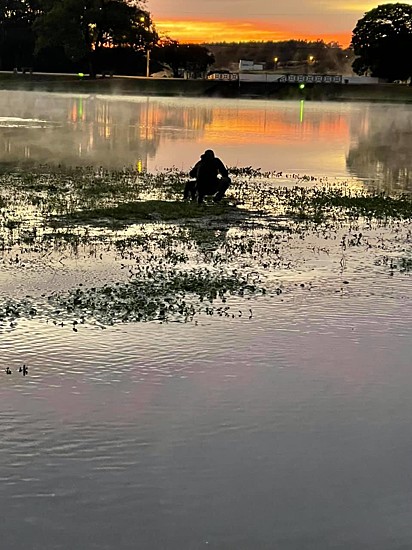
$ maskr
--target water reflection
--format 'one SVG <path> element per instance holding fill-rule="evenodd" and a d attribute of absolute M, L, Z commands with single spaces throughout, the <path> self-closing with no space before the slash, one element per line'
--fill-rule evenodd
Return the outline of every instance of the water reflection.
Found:
<path fill-rule="evenodd" d="M 331 177 L 354 177 L 364 182 L 376 181 L 390 189 L 411 188 L 411 162 L 409 154 L 412 132 L 412 106 L 284 101 L 199 99 L 110 96 L 84 96 L 27 92 L 1 92 L 0 97 L 0 164 L 13 167 L 35 163 L 105 166 L 111 169 L 134 166 L 139 170 L 153 171 L 172 166 L 187 170 L 205 148 L 214 147 L 229 166 L 251 165 L 262 169 Z"/>
<path fill-rule="evenodd" d="M 13 373 L 24 360 L 30 364 L 30 377 L 3 376 L 1 389 L 2 483 L 1 515 L 8 518 L 2 539 L 4 548 L 15 549 L 30 547 L 46 550 L 82 548 L 131 550 L 139 540 L 139 549 L 213 548 L 311 550 L 336 547 L 358 549 L 394 550 L 401 547 L 393 543 L 393 524 L 406 549 L 412 539 L 410 524 L 410 482 L 404 478 L 410 463 L 411 446 L 407 436 L 411 418 L 410 401 L 411 373 L 409 357 L 411 307 L 405 303 L 397 315 L 391 315 L 391 300 L 362 297 L 347 301 L 332 296 L 326 301 L 309 304 L 285 303 L 264 306 L 259 312 L 259 324 L 237 318 L 228 329 L 217 320 L 201 325 L 131 325 L 115 331 L 62 334 L 56 327 L 24 327 L 12 337 L 4 336 L 0 344 L 4 362 L 11 365 Z"/>
<path fill-rule="evenodd" d="M 412 190 L 412 159 L 410 153 L 412 149 L 412 109 L 406 107 L 388 106 L 390 107 L 372 105 L 360 112 L 358 117 L 351 118 L 351 133 L 354 138 L 347 159 L 348 168 L 357 177 L 367 180 L 388 191 Z"/>

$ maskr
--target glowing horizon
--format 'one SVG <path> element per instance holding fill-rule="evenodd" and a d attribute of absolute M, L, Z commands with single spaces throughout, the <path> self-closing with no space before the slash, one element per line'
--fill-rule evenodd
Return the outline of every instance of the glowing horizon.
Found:
<path fill-rule="evenodd" d="M 260 41 L 280 41 L 292 39 L 314 41 L 318 39 L 328 42 L 336 42 L 346 48 L 351 42 L 352 32 L 357 22 L 368 11 L 383 3 L 378 0 L 364 0 L 360 2 L 355 0 L 278 0 L 274 3 L 263 0 L 257 0 L 253 3 L 248 0 L 210 0 L 206 2 L 196 2 L 196 0 L 148 0 L 148 7 L 153 17 L 157 29 L 161 36 L 167 36 L 180 42 L 187 43 L 237 42 Z M 403 3 L 412 5 L 412 0 L 402 0 Z"/>
<path fill-rule="evenodd" d="M 173 19 L 156 21 L 156 28 L 161 36 L 167 36 L 182 43 L 200 43 L 268 41 L 304 40 L 311 41 L 322 40 L 326 43 L 333 42 L 339 43 L 342 47 L 346 47 L 350 44 L 352 32 L 334 32 L 328 33 L 296 27 L 292 30 L 286 25 L 266 23 L 258 20 L 254 21 L 231 20 L 209 21 Z"/>

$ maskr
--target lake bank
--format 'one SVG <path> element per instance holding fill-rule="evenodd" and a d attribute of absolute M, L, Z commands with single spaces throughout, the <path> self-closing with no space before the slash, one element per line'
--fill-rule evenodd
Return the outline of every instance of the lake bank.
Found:
<path fill-rule="evenodd" d="M 1 73 L 0 78 L 0 90 L 13 90 L 85 94 L 115 94 L 126 95 L 204 97 L 291 99 L 299 98 L 309 100 L 394 102 L 407 103 L 412 102 L 412 87 L 396 84 L 307 84 L 303 90 L 297 84 L 274 82 L 242 82 L 234 81 L 228 82 L 209 80 L 157 79 L 141 77 L 119 77 L 90 79 L 73 75 L 43 74 L 21 74 Z"/>

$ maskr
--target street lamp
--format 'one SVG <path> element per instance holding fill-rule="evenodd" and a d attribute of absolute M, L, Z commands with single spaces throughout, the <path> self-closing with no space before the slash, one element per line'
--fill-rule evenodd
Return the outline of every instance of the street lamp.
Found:
<path fill-rule="evenodd" d="M 150 77 L 150 52 L 149 45 L 147 45 L 146 48 L 146 77 Z M 142 14 L 139 19 L 140 22 L 144 28 L 145 31 L 149 31 L 148 26 L 146 26 L 146 17 Z"/>
<path fill-rule="evenodd" d="M 146 52 L 146 77 L 149 77 L 150 75 L 150 49 L 147 49 Z"/>
<path fill-rule="evenodd" d="M 278 62 L 279 58 L 278 60 L 278 57 L 274 57 L 273 62 L 274 60 L 274 66 L 275 70 L 277 70 Z"/>
<path fill-rule="evenodd" d="M 309 72 L 309 66 L 313 66 L 315 62 L 315 57 L 313 55 L 309 55 L 307 60 L 306 67 L 306 74 L 310 73 Z"/>

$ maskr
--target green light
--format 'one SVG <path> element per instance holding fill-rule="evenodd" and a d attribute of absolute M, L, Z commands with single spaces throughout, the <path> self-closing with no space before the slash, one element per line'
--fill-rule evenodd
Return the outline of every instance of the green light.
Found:
<path fill-rule="evenodd" d="M 303 83 L 302 82 L 299 86 L 299 89 L 304 89 L 305 88 L 305 84 Z"/>
<path fill-rule="evenodd" d="M 303 98 L 300 102 L 300 123 L 303 123 L 304 115 L 304 102 Z"/>
<path fill-rule="evenodd" d="M 83 76 L 84 78 L 84 73 L 80 72 L 79 71 L 78 76 L 82 78 Z"/>

